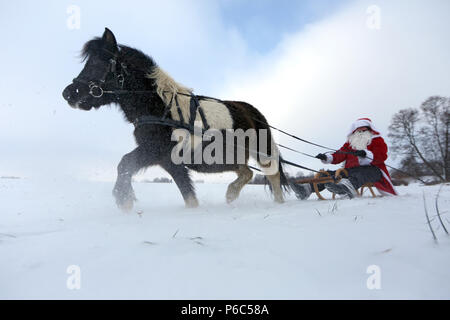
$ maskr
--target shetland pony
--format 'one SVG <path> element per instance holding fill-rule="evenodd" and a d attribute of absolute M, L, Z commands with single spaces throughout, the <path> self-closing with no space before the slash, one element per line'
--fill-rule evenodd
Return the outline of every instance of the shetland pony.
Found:
<path fill-rule="evenodd" d="M 246 150 L 244 162 L 195 163 L 175 164 L 172 158 L 172 152 L 179 142 L 173 140 L 173 134 L 176 126 L 165 125 L 165 121 L 177 124 L 200 123 L 203 129 L 210 128 L 221 132 L 240 129 L 244 131 L 254 129 L 257 133 L 257 139 L 267 139 L 268 150 L 262 150 L 265 155 L 278 155 L 278 151 L 274 143 L 270 129 L 265 118 L 256 108 L 245 102 L 225 101 L 207 97 L 193 95 L 192 90 L 176 82 L 149 57 L 140 51 L 117 43 L 114 34 L 106 27 L 103 36 L 89 41 L 83 46 L 82 55 L 85 64 L 80 74 L 63 90 L 63 97 L 71 107 L 83 110 L 96 109 L 104 105 L 115 104 L 120 107 L 127 121 L 135 125 L 134 135 L 137 146 L 133 151 L 124 155 L 118 166 L 118 175 L 113 191 L 117 206 L 126 211 L 131 210 L 136 199 L 131 183 L 133 175 L 139 171 L 150 166 L 159 165 L 170 174 L 181 192 L 187 207 L 197 207 L 198 202 L 189 170 L 205 173 L 215 173 L 231 171 L 237 173 L 237 179 L 229 185 L 226 194 L 227 203 L 237 199 L 243 187 L 252 179 L 253 173 L 247 164 L 251 154 L 247 140 L 243 143 L 233 146 L 234 153 L 242 147 Z M 276 158 L 276 170 L 268 170 L 269 164 L 260 160 L 258 149 L 253 156 L 266 176 L 275 201 L 280 203 L 284 201 L 284 193 L 289 186 L 278 156 Z M 150 118 L 164 120 L 160 122 L 141 121 Z M 203 148 L 214 141 L 200 141 Z M 264 138 L 258 133 L 265 129 L 267 133 Z M 224 147 L 230 146 L 224 141 Z"/>

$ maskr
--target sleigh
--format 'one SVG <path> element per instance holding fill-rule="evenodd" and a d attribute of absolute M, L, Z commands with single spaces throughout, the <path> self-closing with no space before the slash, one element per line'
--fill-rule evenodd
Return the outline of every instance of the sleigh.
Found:
<path fill-rule="evenodd" d="M 323 196 L 319 190 L 318 185 L 328 183 L 337 183 L 343 178 L 348 177 L 348 172 L 345 168 L 341 168 L 336 171 L 334 177 L 328 172 L 324 170 L 320 170 L 313 178 L 303 179 L 296 180 L 295 183 L 301 184 L 310 183 L 313 185 L 313 188 L 319 200 L 328 200 Z M 368 189 L 373 197 L 377 197 L 373 189 L 374 186 L 373 183 L 368 183 L 360 187 L 357 191 L 358 196 L 362 196 L 365 190 Z M 336 194 L 332 192 L 332 197 L 333 201 L 336 197 Z"/>
<path fill-rule="evenodd" d="M 113 192 L 117 205 L 126 212 L 133 208 L 135 197 L 131 182 L 133 175 L 150 166 L 159 165 L 170 174 L 182 194 L 186 207 L 198 207 L 198 202 L 189 170 L 205 173 L 233 172 L 237 173 L 237 179 L 228 186 L 226 197 L 227 203 L 237 199 L 242 189 L 251 179 L 254 171 L 262 172 L 269 182 L 275 201 L 280 203 L 284 202 L 284 188 L 289 188 L 289 182 L 282 165 L 287 165 L 317 173 L 313 179 L 297 181 L 301 183 L 311 182 L 319 199 L 326 199 L 319 193 L 319 183 L 335 183 L 349 174 L 346 170 L 340 170 L 333 176 L 324 171 L 320 172 L 282 158 L 279 153 L 278 147 L 312 158 L 317 157 L 280 144 L 274 144 L 272 130 L 277 131 L 296 140 L 339 154 L 354 154 L 354 152 L 333 149 L 304 139 L 269 124 L 261 112 L 248 103 L 218 99 L 205 96 L 197 96 L 188 88 L 179 84 L 158 66 L 153 59 L 138 50 L 118 44 L 114 34 L 106 27 L 103 36 L 88 41 L 83 48 L 82 56 L 86 63 L 83 69 L 63 91 L 62 95 L 71 107 L 87 111 L 114 103 L 120 106 L 128 122 L 133 123 L 135 139 L 138 145 L 134 150 L 124 155 L 119 163 L 117 178 Z M 201 162 L 197 163 L 197 152 L 183 151 L 188 157 L 173 157 L 180 152 L 174 140 L 167 141 L 178 129 L 196 136 L 201 135 L 212 139 L 200 139 L 208 149 L 199 148 Z M 227 156 L 224 162 L 217 155 L 215 134 L 211 136 L 210 128 L 216 133 L 225 134 L 229 133 L 242 135 L 243 143 L 236 144 L 225 141 L 218 144 L 223 148 L 231 145 L 235 162 L 228 164 L 228 152 L 222 148 L 222 154 Z M 269 174 L 268 170 L 273 168 L 272 163 L 278 157 L 277 171 Z M 375 196 L 371 185 L 365 185 L 357 192 L 360 196 L 366 187 Z M 260 165 L 258 169 L 247 164 L 250 157 Z M 250 141 L 265 142 L 252 149 Z M 256 140 L 249 137 L 247 131 L 258 133 Z M 204 154 L 205 150 L 212 151 L 205 155 L 212 161 L 205 161 Z M 271 148 L 263 149 L 262 144 Z M 270 164 L 263 159 L 270 159 Z"/>

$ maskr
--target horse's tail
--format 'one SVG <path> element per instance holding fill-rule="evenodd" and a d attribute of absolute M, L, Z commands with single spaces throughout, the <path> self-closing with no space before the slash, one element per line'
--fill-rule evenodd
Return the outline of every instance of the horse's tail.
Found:
<path fill-rule="evenodd" d="M 279 164 L 278 164 L 280 176 L 280 184 L 283 191 L 288 193 L 292 190 L 292 186 L 288 179 L 288 178 L 284 171 L 283 166 L 283 159 L 280 154 L 279 160 Z"/>
<path fill-rule="evenodd" d="M 271 192 L 275 197 L 282 197 L 284 192 L 288 192 L 292 189 L 283 168 L 283 162 L 278 149 L 273 138 L 272 130 L 267 120 L 262 113 L 250 104 L 243 102 L 237 102 L 227 101 L 226 103 L 233 106 L 233 108 L 243 110 L 246 115 L 243 120 L 244 126 L 247 125 L 251 128 L 255 129 L 258 132 L 256 141 L 257 145 L 256 150 L 258 153 L 256 157 L 257 162 L 261 165 L 263 174 L 265 175 L 265 184 L 268 185 Z M 267 162 L 267 158 L 274 159 L 276 154 L 278 159 L 277 168 L 277 172 L 270 173 L 270 177 L 279 173 L 280 181 L 280 190 L 273 190 L 272 184 L 278 185 L 278 183 L 272 180 L 271 184 L 268 180 Z M 264 135 L 259 134 L 260 130 L 264 130 L 268 133 Z M 266 143 L 260 144 L 260 139 L 264 139 Z M 265 159 L 262 162 L 267 166 L 262 165 L 261 159 Z M 263 144 L 266 148 L 260 149 Z M 245 117 L 249 123 L 244 122 Z M 269 169 L 271 169 L 271 165 Z"/>
<path fill-rule="evenodd" d="M 281 194 L 287 193 L 291 193 L 292 187 L 283 167 L 283 159 L 275 142 L 273 136 L 272 131 L 267 121 L 263 115 L 258 112 L 259 118 L 257 122 L 257 129 L 265 129 L 268 133 L 266 138 L 267 140 L 267 144 L 268 150 L 259 150 L 259 141 L 258 144 L 258 151 L 260 151 L 264 154 L 268 155 L 273 156 L 277 155 L 278 159 L 277 167 L 280 179 Z M 272 194 L 274 195 L 274 191 L 271 184 L 266 177 L 265 181 L 269 188 Z"/>
<path fill-rule="evenodd" d="M 296 186 L 292 184 L 289 180 L 288 176 L 285 173 L 283 167 L 283 159 L 280 154 L 279 159 L 278 166 L 278 170 L 280 178 L 280 183 L 281 191 L 283 194 L 287 193 L 289 194 L 292 189 L 295 193 L 296 189 Z M 274 195 L 274 191 L 271 184 L 267 178 L 267 175 L 265 178 L 265 187 L 267 187 L 268 186 L 270 191 L 272 195 Z"/>

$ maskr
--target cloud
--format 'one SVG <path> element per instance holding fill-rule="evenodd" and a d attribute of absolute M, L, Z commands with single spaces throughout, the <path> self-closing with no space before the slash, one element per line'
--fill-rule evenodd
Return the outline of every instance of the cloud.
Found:
<path fill-rule="evenodd" d="M 430 95 L 448 95 L 450 86 L 450 43 L 444 40 L 450 25 L 447 15 L 450 5 L 448 1 L 375 1 L 381 15 L 380 30 L 367 27 L 367 20 L 371 17 L 366 9 L 374 2 L 360 1 L 351 4 L 325 19 L 309 25 L 297 32 L 286 36 L 272 52 L 255 62 L 246 70 L 240 70 L 230 77 L 222 92 L 223 97 L 247 101 L 261 110 L 273 125 L 278 126 L 299 136 L 338 149 L 345 141 L 345 135 L 350 124 L 359 117 L 370 117 L 385 135 L 392 115 L 401 108 L 416 107 Z M 324 151 L 279 135 L 280 141 L 314 154 Z M 322 165 L 316 161 L 286 152 L 285 156 L 316 168 Z"/>

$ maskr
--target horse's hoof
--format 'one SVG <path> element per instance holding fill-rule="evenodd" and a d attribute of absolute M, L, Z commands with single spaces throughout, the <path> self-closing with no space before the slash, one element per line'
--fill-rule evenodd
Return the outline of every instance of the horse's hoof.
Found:
<path fill-rule="evenodd" d="M 129 213 L 133 208 L 134 204 L 134 200 L 132 199 L 128 199 L 121 202 L 122 203 L 117 202 L 117 207 L 118 205 L 119 209 L 126 213 Z"/>
<path fill-rule="evenodd" d="M 237 191 L 235 187 L 229 186 L 226 193 L 226 201 L 228 204 L 231 203 L 236 200 L 239 196 L 240 192 Z"/>
<path fill-rule="evenodd" d="M 198 200 L 195 198 L 189 198 L 185 200 L 186 209 L 187 208 L 197 208 L 199 205 Z"/>
<path fill-rule="evenodd" d="M 282 198 L 275 198 L 275 202 L 281 204 L 285 202 L 286 201 Z"/>
<path fill-rule="evenodd" d="M 239 195 L 237 194 L 228 194 L 227 192 L 226 197 L 226 202 L 229 204 L 233 202 L 237 199 Z"/>

